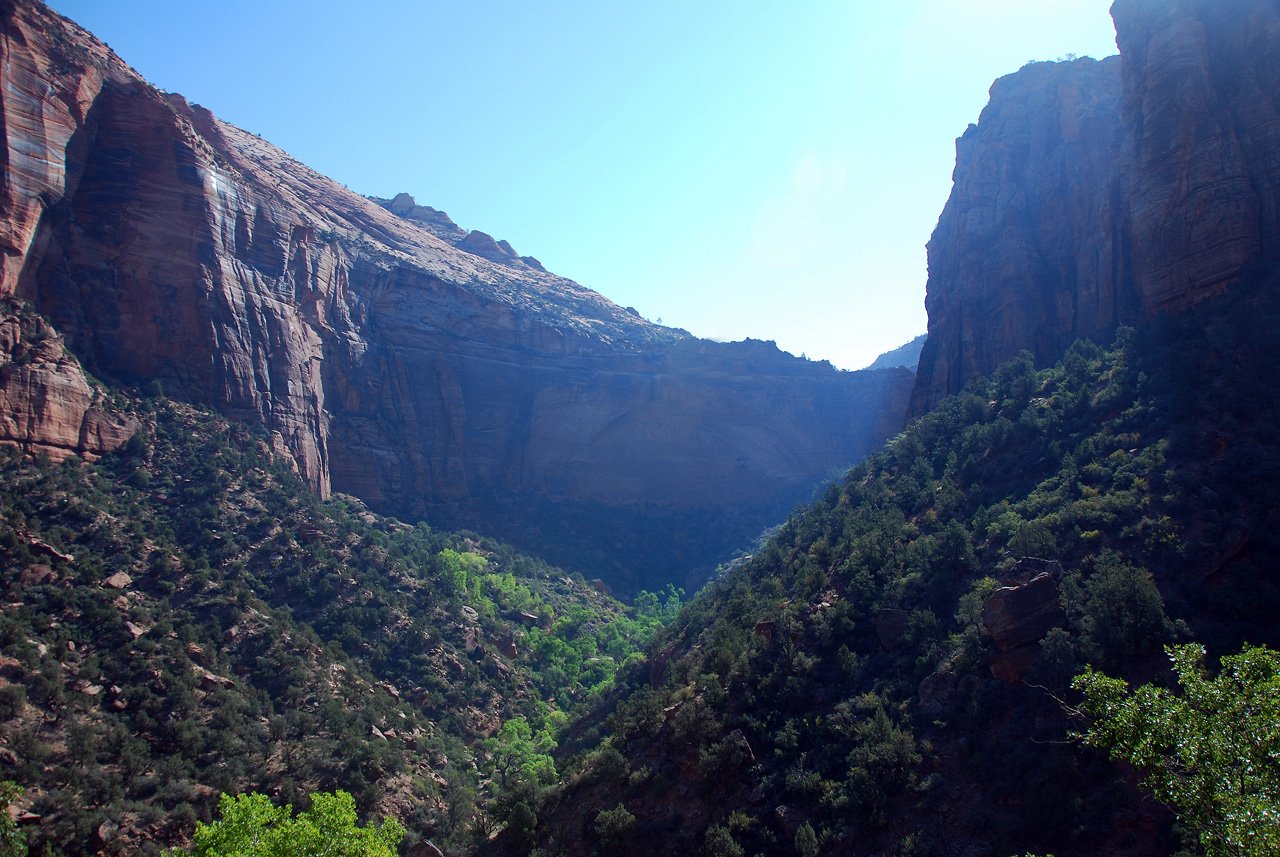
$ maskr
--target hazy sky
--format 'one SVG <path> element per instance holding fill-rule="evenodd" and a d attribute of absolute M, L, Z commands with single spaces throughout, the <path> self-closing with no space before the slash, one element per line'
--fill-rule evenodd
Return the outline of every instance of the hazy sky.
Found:
<path fill-rule="evenodd" d="M 466 228 L 483 230 L 642 315 L 705 337 L 774 339 L 784 349 L 855 369 L 924 331 L 925 245 L 950 190 L 955 138 L 979 115 L 992 81 L 1031 60 L 1116 53 L 1107 0 L 777 0 L 467 2 L 424 0 L 277 2 L 273 0 L 56 0 L 50 5 L 95 33 L 152 83 L 202 104 L 358 192 L 386 197 L 405 190 Z"/>

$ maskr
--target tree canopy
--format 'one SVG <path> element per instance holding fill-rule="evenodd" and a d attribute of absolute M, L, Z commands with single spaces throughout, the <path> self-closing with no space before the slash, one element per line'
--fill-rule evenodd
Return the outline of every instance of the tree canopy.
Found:
<path fill-rule="evenodd" d="M 1075 680 L 1075 686 L 1086 695 L 1082 710 L 1094 720 L 1084 739 L 1092 745 L 1108 749 L 1113 759 L 1126 759 L 1139 769 L 1144 785 L 1195 831 L 1209 856 L 1247 857 L 1280 854 L 1280 653 L 1263 647 L 1245 647 L 1239 654 L 1225 657 L 1218 675 L 1211 679 L 1203 666 L 1204 648 L 1190 644 L 1168 648 L 1181 693 L 1149 684 L 1131 692 L 1126 682 L 1089 669 Z"/>
<path fill-rule="evenodd" d="M 396 848 L 406 831 L 393 818 L 378 826 L 358 826 L 354 798 L 344 791 L 315 794 L 309 809 L 294 816 L 290 805 L 276 807 L 267 796 L 257 793 L 234 796 L 223 794 L 219 804 L 221 819 L 211 824 L 198 823 L 190 851 L 171 851 L 169 857 L 349 857 L 396 857 Z"/>

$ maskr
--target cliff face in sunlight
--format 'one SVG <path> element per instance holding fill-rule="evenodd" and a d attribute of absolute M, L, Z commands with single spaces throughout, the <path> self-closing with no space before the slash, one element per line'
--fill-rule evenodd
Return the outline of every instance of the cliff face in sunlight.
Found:
<path fill-rule="evenodd" d="M 708 513 L 743 540 L 771 523 L 781 497 L 791 501 L 832 468 L 851 463 L 898 428 L 911 384 L 908 372 L 845 373 L 792 357 L 765 343 L 716 344 L 652 324 L 480 232 L 468 232 L 406 196 L 383 202 L 358 196 L 182 97 L 155 90 L 86 32 L 35 2 L 0 6 L 4 29 L 3 100 L 5 183 L 0 189 L 0 292 L 28 302 L 47 318 L 85 368 L 104 380 L 138 384 L 158 378 L 168 395 L 207 404 L 275 431 L 316 491 L 354 493 L 382 510 L 415 515 L 429 513 L 484 526 L 483 504 L 585 504 L 625 524 L 627 507 Z M 536 539 L 543 522 L 509 514 L 511 528 Z M 705 551 L 687 559 L 695 565 L 713 560 Z"/>
<path fill-rule="evenodd" d="M 1232 287 L 1248 264 L 1280 258 L 1280 114 L 1275 96 L 1280 84 L 1280 8 L 1261 0 L 1117 0 L 1112 10 L 1122 56 L 1098 62 L 1034 63 L 996 82 L 981 119 L 958 140 L 954 189 L 929 246 L 929 338 L 922 356 L 911 412 L 920 414 L 945 395 L 959 391 L 973 372 L 986 373 L 1026 349 L 1042 364 L 1053 361 L 1078 336 L 1105 340 L 1119 323 L 1145 324 L 1158 314 L 1180 312 Z"/>

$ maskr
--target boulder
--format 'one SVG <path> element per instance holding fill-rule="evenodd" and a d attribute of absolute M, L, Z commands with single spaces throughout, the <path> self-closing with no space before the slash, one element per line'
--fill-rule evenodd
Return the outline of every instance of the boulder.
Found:
<path fill-rule="evenodd" d="M 17 583 L 23 588 L 45 584 L 56 580 L 56 575 L 49 565 L 35 564 L 26 567 L 18 574 Z"/>
<path fill-rule="evenodd" d="M 925 678 L 918 687 L 918 704 L 922 712 L 931 715 L 940 713 L 950 706 L 955 691 L 958 685 L 958 679 L 955 673 L 945 670 L 940 670 Z"/>
<path fill-rule="evenodd" d="M 1004 587 L 995 591 L 983 607 L 981 617 L 985 629 L 992 637 L 997 648 L 1003 652 L 1038 642 L 1054 627 L 1065 627 L 1066 613 L 1059 599 L 1057 585 L 1049 572 L 1043 572 L 1024 585 Z"/>

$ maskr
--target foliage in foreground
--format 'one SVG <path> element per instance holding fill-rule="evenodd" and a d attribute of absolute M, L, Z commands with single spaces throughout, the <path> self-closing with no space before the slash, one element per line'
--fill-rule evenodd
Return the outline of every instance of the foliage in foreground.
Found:
<path fill-rule="evenodd" d="M 178 850 L 169 852 L 169 857 L 349 857 L 396 857 L 396 847 L 404 836 L 404 830 L 393 818 L 380 826 L 359 827 L 355 802 L 349 793 L 338 791 L 313 795 L 310 809 L 294 816 L 290 805 L 275 807 L 267 796 L 257 793 L 234 796 L 223 794 L 219 804 L 220 820 L 208 825 L 201 823 L 197 826 L 190 851 Z"/>
<path fill-rule="evenodd" d="M 1081 709 L 1094 720 L 1085 737 L 1089 744 L 1109 750 L 1113 759 L 1124 759 L 1139 769 L 1144 785 L 1195 831 L 1209 857 L 1253 857 L 1280 853 L 1280 653 L 1264 647 L 1245 647 L 1241 653 L 1223 658 L 1218 677 L 1211 679 L 1203 668 L 1204 648 L 1191 644 L 1168 648 L 1181 691 L 1180 695 L 1149 683 L 1131 692 L 1126 682 L 1089 669 L 1073 683 L 1086 697 Z"/>
<path fill-rule="evenodd" d="M 0 857 L 26 857 L 27 851 L 27 842 L 25 833 L 19 829 L 13 816 L 10 812 L 10 805 L 24 790 L 11 781 L 0 782 Z"/>

